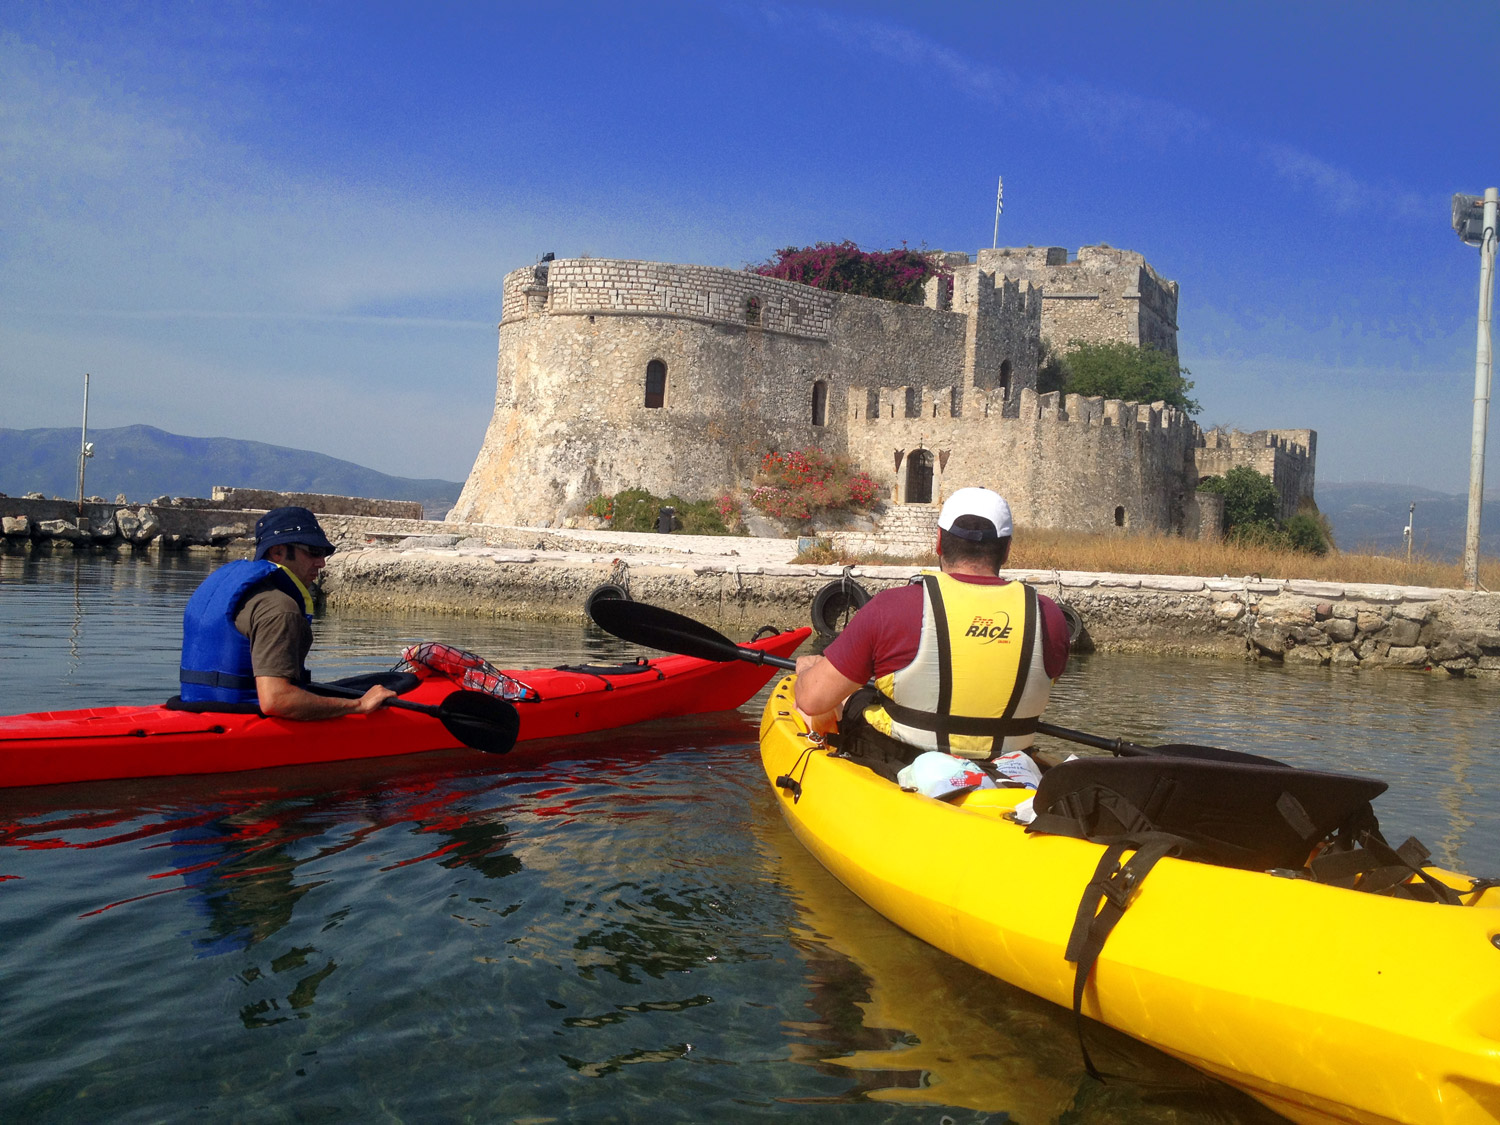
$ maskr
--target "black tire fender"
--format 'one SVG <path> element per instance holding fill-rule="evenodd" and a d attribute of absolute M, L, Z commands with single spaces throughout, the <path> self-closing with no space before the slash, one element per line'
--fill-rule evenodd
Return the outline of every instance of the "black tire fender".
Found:
<path fill-rule="evenodd" d="M 1068 638 L 1070 649 L 1076 645 L 1084 630 L 1084 624 L 1081 615 L 1072 607 L 1058 600 L 1057 604 L 1062 613 L 1068 628 Z"/>
<path fill-rule="evenodd" d="M 586 599 L 584 609 L 591 621 L 593 617 L 592 609 L 598 601 L 611 600 L 618 600 L 629 601 L 633 600 L 628 591 L 621 585 L 614 583 L 604 583 L 591 590 Z"/>
<path fill-rule="evenodd" d="M 870 600 L 871 594 L 858 583 L 848 579 L 841 579 L 829 583 L 818 592 L 813 601 L 811 611 L 812 625 L 819 635 L 830 640 L 837 636 L 847 622 L 850 616 Z"/>

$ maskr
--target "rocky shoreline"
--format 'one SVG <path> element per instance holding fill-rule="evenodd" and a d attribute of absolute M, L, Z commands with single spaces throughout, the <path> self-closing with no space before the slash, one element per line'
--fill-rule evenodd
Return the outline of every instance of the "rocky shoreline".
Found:
<path fill-rule="evenodd" d="M 870 594 L 911 580 L 915 566 L 815 566 L 792 564 L 799 547 L 795 539 L 702 536 L 456 524 L 424 520 L 393 502 L 308 496 L 338 549 L 322 583 L 328 606 L 392 612 L 406 609 L 540 620 L 582 619 L 588 596 L 600 587 L 701 619 L 733 637 L 747 638 L 762 626 L 789 627 L 808 623 L 815 599 L 832 584 Z M 1005 572 L 1065 604 L 1078 628 L 1074 649 L 1244 658 L 1340 669 L 1408 669 L 1500 683 L 1500 594 L 1414 587 L 1241 577 L 1194 577 L 1018 570 Z M 162 497 L 143 506 L 87 501 L 81 517 L 74 502 L 33 497 L 3 499 L 5 550 L 209 550 L 226 558 L 248 555 L 257 508 L 224 506 L 290 498 L 224 488 L 207 500 Z M 878 545 L 887 552 L 917 555 L 931 542 L 929 533 Z"/>
<path fill-rule="evenodd" d="M 409 609 L 528 619 L 582 619 L 589 594 L 608 583 L 634 598 L 693 616 L 736 638 L 746 638 L 763 625 L 788 627 L 807 623 L 814 598 L 832 583 L 854 583 L 870 594 L 910 580 L 917 568 L 906 566 L 836 567 L 791 564 L 795 541 L 685 537 L 555 531 L 533 532 L 535 547 L 488 546 L 476 539 L 414 537 L 395 544 L 342 551 L 331 560 L 323 582 L 330 606 L 380 610 Z M 1221 576 L 1216 578 L 1016 570 L 1005 572 L 1066 604 L 1082 624 L 1074 649 L 1231 657 L 1352 669 L 1407 669 L 1500 682 L 1500 595 L 1428 588 Z"/>

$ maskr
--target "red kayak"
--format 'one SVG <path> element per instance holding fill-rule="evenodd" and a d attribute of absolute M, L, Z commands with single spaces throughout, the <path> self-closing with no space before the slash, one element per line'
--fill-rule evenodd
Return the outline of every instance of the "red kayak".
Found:
<path fill-rule="evenodd" d="M 0 717 L 0 788 L 141 777 L 220 773 L 299 764 L 398 755 L 458 747 L 463 744 L 436 717 L 407 709 L 387 709 L 312 723 L 270 718 L 254 713 L 202 712 L 151 705 L 84 709 Z M 626 665 L 504 671 L 503 676 L 527 690 L 512 702 L 520 717 L 519 741 L 583 734 L 671 716 L 731 710 L 745 703 L 771 679 L 772 667 L 738 660 L 726 663 L 675 655 Z M 435 706 L 472 681 L 431 673 L 399 698 L 412 703 Z M 759 639 L 746 647 L 787 658 L 812 632 L 806 627 Z"/>

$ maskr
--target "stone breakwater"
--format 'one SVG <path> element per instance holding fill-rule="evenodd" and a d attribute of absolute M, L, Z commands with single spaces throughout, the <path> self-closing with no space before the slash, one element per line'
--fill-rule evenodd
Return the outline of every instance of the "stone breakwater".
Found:
<path fill-rule="evenodd" d="M 686 547 L 687 537 L 534 532 L 536 547 L 496 547 L 454 537 L 414 537 L 392 546 L 342 551 L 331 560 L 323 582 L 329 606 L 384 610 L 414 609 L 526 619 L 582 619 L 587 596 L 605 582 L 623 587 L 632 598 L 690 615 L 736 638 L 745 639 L 763 625 L 790 627 L 808 623 L 813 599 L 828 583 L 848 579 L 871 593 L 910 581 L 916 569 L 898 566 L 853 567 L 795 565 L 784 561 L 796 548 L 786 540 L 717 539 Z M 1074 649 L 1208 655 L 1354 669 L 1409 669 L 1500 681 L 1500 595 L 1425 588 L 1230 577 L 1211 578 L 1017 570 L 1004 572 L 1071 606 L 1083 623 Z"/>

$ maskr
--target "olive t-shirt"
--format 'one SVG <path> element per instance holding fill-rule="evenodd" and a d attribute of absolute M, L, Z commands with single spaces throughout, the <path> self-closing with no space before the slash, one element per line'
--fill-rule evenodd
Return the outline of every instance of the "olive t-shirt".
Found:
<path fill-rule="evenodd" d="M 253 675 L 281 678 L 298 682 L 313 639 L 311 627 L 302 609 L 294 599 L 280 589 L 270 588 L 252 594 L 244 603 L 235 618 L 235 627 L 250 640 Z"/>

